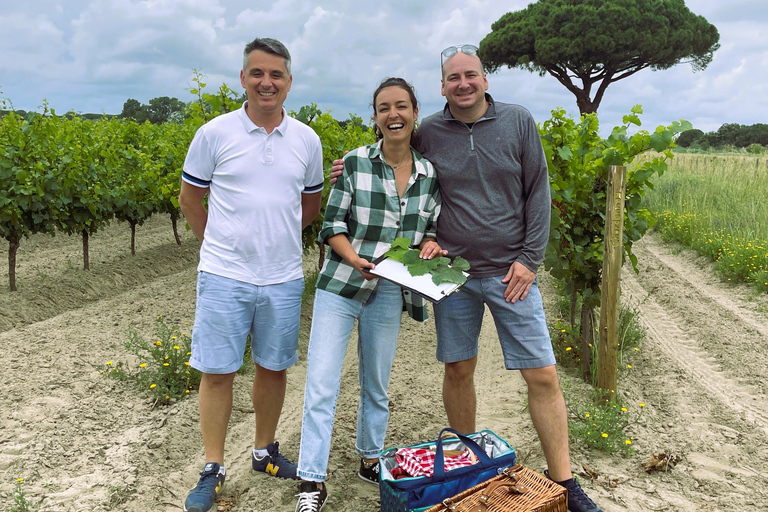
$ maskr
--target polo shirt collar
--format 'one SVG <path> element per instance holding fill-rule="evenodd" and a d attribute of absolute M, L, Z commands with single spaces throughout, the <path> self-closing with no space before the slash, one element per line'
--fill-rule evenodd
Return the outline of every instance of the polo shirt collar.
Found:
<path fill-rule="evenodd" d="M 246 131 L 249 133 L 262 128 L 258 126 L 248 117 L 246 109 L 247 102 L 246 100 L 238 111 L 238 115 Z M 282 122 L 274 129 L 284 137 L 288 127 L 288 114 L 284 106 L 282 109 Z"/>
<path fill-rule="evenodd" d="M 478 120 L 485 119 L 491 119 L 496 118 L 496 114 L 495 103 L 493 99 L 490 94 L 486 92 L 485 94 L 485 98 L 488 103 L 488 107 L 486 111 Z M 456 120 L 450 110 L 449 104 L 446 102 L 443 112 L 443 118 L 446 120 Z"/>
<path fill-rule="evenodd" d="M 412 154 L 413 162 L 417 175 L 422 175 L 426 177 L 427 173 L 425 165 L 421 162 L 421 158 L 417 157 L 418 153 L 411 147 L 410 149 Z M 383 164 L 385 160 L 381 147 L 383 140 L 384 139 L 377 141 L 375 145 L 373 145 L 369 154 L 369 159 L 379 159 Z"/>

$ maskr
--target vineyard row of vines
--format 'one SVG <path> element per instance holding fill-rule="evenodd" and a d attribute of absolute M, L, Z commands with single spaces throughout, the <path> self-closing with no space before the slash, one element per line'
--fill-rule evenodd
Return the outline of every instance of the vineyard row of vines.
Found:
<path fill-rule="evenodd" d="M 187 149 L 197 128 L 213 117 L 239 108 L 235 93 L 224 85 L 214 94 L 205 93 L 201 75 L 196 73 L 195 101 L 190 104 L 189 115 L 184 123 L 142 124 L 123 119 L 86 119 L 61 117 L 45 106 L 43 113 L 32 113 L 24 117 L 11 113 L 0 118 L 0 234 L 9 244 L 9 283 L 11 291 L 16 291 L 16 254 L 22 239 L 33 234 L 53 234 L 81 235 L 83 240 L 83 269 L 89 269 L 89 238 L 113 220 L 125 221 L 131 228 L 131 254 L 135 255 L 135 230 L 154 214 L 165 214 L 170 217 L 176 242 L 180 244 L 177 222 L 181 217 L 178 201 L 182 171 Z M 321 137 L 326 161 L 323 167 L 330 169 L 331 156 L 343 154 L 344 149 L 371 142 L 374 137 L 360 119 L 353 117 L 342 125 L 313 104 L 289 114 L 310 125 Z M 304 234 L 305 249 L 312 247 L 322 222 L 319 218 Z"/>

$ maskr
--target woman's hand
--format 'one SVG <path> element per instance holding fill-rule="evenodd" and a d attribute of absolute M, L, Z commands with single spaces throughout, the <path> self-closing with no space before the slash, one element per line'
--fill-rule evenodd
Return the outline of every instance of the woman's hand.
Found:
<path fill-rule="evenodd" d="M 358 256 L 349 263 L 357 270 L 358 270 L 365 279 L 368 280 L 376 279 L 378 277 L 366 271 L 375 268 L 375 265 L 371 262 Z"/>
<path fill-rule="evenodd" d="M 448 252 L 447 250 L 442 250 L 439 244 L 433 238 L 429 238 L 423 240 L 420 245 L 420 252 L 419 256 L 423 259 L 432 259 L 435 257 L 443 256 L 447 256 Z"/>

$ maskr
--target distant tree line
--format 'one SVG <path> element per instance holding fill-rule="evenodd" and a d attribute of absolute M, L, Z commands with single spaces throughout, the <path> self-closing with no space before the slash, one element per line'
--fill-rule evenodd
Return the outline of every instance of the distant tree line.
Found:
<path fill-rule="evenodd" d="M 692 129 L 681 134 L 677 140 L 677 146 L 694 149 L 721 149 L 729 147 L 746 148 L 749 153 L 762 153 L 768 144 L 768 124 L 761 123 L 750 125 L 742 125 L 735 123 L 725 123 L 716 131 L 706 133 L 698 129 Z"/>

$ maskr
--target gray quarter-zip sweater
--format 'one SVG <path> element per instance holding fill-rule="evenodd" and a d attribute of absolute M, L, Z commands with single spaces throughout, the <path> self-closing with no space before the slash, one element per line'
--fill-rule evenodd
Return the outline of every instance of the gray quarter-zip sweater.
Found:
<path fill-rule="evenodd" d="M 428 117 L 419 125 L 416 149 L 433 164 L 436 170 L 443 201 L 437 232 L 438 243 L 449 252 L 450 257 L 461 256 L 470 262 L 472 276 L 480 278 L 505 275 L 514 261 L 518 261 L 535 273 L 542 262 L 549 236 L 551 199 L 546 161 L 537 127 L 529 111 L 521 106 L 496 102 L 486 93 L 489 105 L 485 114 L 470 126 L 454 118 L 447 104 L 443 110 Z"/>

